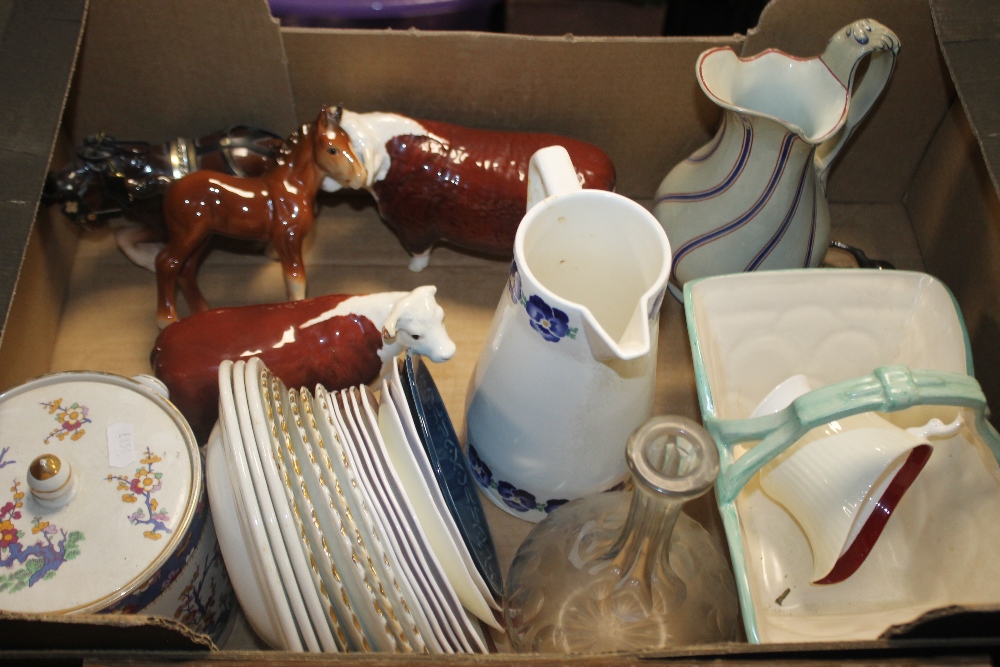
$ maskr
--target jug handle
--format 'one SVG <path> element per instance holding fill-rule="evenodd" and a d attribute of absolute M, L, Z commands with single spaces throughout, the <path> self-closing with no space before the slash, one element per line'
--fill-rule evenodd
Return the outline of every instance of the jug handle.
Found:
<path fill-rule="evenodd" d="M 817 148 L 815 156 L 816 171 L 824 185 L 829 168 L 855 128 L 868 113 L 883 91 L 891 75 L 900 46 L 900 40 L 889 28 L 872 19 L 863 19 L 845 27 L 832 37 L 820 58 L 830 71 L 848 91 L 846 103 L 847 118 L 840 130 Z M 866 57 L 870 57 L 868 69 L 856 90 L 851 91 L 858 66 Z"/>
<path fill-rule="evenodd" d="M 567 150 L 561 146 L 556 145 L 540 149 L 533 154 L 529 162 L 527 198 L 527 211 L 536 204 L 550 196 L 581 190 L 582 186 L 574 166 Z"/>

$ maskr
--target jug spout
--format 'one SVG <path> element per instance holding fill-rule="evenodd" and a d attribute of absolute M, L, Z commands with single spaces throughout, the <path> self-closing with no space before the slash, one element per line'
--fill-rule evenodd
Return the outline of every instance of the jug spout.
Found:
<path fill-rule="evenodd" d="M 596 319 L 591 313 L 586 313 L 582 319 L 584 332 L 592 355 L 595 360 L 606 362 L 614 360 L 628 361 L 642 357 L 649 353 L 654 342 L 652 332 L 657 331 L 656 320 L 664 292 L 662 288 L 658 294 L 648 295 L 637 304 L 623 332 L 615 339 Z M 654 303 L 650 304 L 651 298 Z"/>

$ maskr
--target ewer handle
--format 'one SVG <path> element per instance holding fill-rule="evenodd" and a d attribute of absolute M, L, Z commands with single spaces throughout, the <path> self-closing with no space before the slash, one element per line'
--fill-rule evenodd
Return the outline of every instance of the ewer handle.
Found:
<path fill-rule="evenodd" d="M 841 29 L 831 38 L 821 59 L 831 72 L 847 90 L 847 118 L 842 128 L 831 138 L 819 146 L 816 152 L 815 165 L 817 173 L 824 183 L 828 169 L 860 121 L 865 117 L 881 94 L 890 78 L 900 46 L 900 40 L 889 28 L 872 19 L 862 19 Z M 852 90 L 858 67 L 865 58 L 869 58 L 868 68 L 856 90 Z"/>

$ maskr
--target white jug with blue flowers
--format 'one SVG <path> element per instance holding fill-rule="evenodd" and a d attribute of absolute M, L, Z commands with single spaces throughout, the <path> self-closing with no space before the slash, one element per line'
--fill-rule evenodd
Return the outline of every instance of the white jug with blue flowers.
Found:
<path fill-rule="evenodd" d="M 627 479 L 624 451 L 629 435 L 652 415 L 654 395 L 659 312 L 671 265 L 670 243 L 656 219 L 639 204 L 612 192 L 582 189 L 569 155 L 561 146 L 538 150 L 529 165 L 528 210 L 518 228 L 508 286 L 502 295 L 467 393 L 466 418 L 467 454 L 475 478 L 488 497 L 509 513 L 535 522 L 566 501 L 615 487 Z"/>

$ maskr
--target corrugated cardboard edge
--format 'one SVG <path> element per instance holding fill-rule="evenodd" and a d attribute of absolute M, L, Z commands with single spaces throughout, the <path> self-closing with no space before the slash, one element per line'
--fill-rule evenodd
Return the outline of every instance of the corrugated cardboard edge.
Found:
<path fill-rule="evenodd" d="M 168 618 L 136 615 L 96 615 L 54 616 L 34 615 L 0 611 L 0 633 L 4 651 L 39 649 L 50 651 L 93 651 L 110 650 L 133 651 L 213 651 L 218 649 L 208 637 L 192 631 L 181 623 Z"/>
<path fill-rule="evenodd" d="M 978 142 L 995 190 L 1000 193 L 1000 117 L 996 112 L 997 102 L 997 89 L 1000 84 L 1000 15 L 993 0 L 930 0 L 931 12 L 943 55 L 967 117 Z"/>
<path fill-rule="evenodd" d="M 3 118 L 0 128 L 0 218 L 4 230 L 0 253 L 0 334 L 2 337 L 20 275 L 39 202 L 42 186 L 55 143 L 58 126 L 67 102 L 70 81 L 79 47 L 87 8 L 85 0 L 40 3 L 33 0 L 5 0 L 0 6 L 0 67 L 0 114 Z"/>
<path fill-rule="evenodd" d="M 882 639 L 920 639 L 943 638 L 952 639 L 997 638 L 997 630 L 1000 626 L 1000 604 L 973 608 L 958 606 L 951 606 L 932 610 L 907 623 L 891 626 L 879 637 Z"/>

